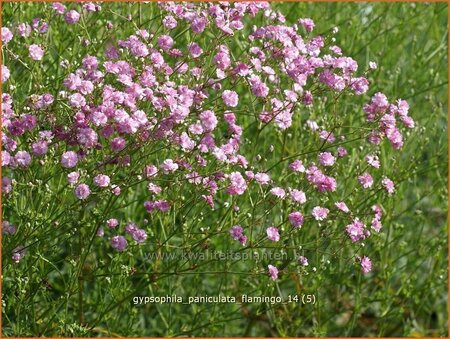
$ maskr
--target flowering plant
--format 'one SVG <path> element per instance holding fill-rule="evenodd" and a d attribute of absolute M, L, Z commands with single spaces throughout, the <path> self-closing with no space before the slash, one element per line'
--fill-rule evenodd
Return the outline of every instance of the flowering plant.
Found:
<path fill-rule="evenodd" d="M 226 261 L 215 274 L 247 275 L 266 284 L 301 278 L 308 282 L 308 275 L 319 270 L 337 270 L 341 261 L 360 276 L 376 271 L 379 264 L 370 254 L 384 230 L 385 202 L 394 199 L 399 184 L 396 169 L 385 166 L 386 159 L 402 152 L 409 131 L 417 128 L 406 101 L 385 93 L 368 79 L 377 68 L 376 60 L 361 66 L 337 44 L 337 26 L 324 34 L 316 34 L 314 20 L 302 17 L 289 24 L 282 12 L 263 2 L 209 3 L 163 3 L 138 5 L 152 12 L 146 23 L 119 14 L 106 4 L 45 4 L 47 17 L 33 18 L 31 22 L 8 22 L 2 29 L 4 63 L 2 67 L 2 148 L 3 248 L 5 269 L 13 270 L 34 264 L 67 294 L 66 305 L 77 305 L 80 326 L 102 322 L 102 316 L 87 322 L 83 298 L 85 287 L 103 277 L 124 285 L 145 286 L 169 279 L 174 275 L 207 274 L 218 259 L 199 260 L 198 254 L 229 251 L 250 255 L 246 260 Z M 106 11 L 113 17 L 103 24 L 100 39 L 86 23 Z M 66 48 L 74 53 L 65 53 L 64 43 L 53 45 L 53 24 L 71 39 Z M 76 290 L 78 300 L 69 301 Z M 180 259 L 187 252 L 195 255 Z"/>

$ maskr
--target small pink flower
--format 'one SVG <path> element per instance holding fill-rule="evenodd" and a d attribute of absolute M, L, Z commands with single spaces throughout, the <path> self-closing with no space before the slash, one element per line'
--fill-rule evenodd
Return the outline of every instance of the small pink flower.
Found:
<path fill-rule="evenodd" d="M 377 145 L 379 145 L 381 142 L 381 135 L 380 133 L 376 131 L 372 131 L 368 136 L 367 140 L 371 143 Z"/>
<path fill-rule="evenodd" d="M 194 58 L 198 58 L 203 52 L 202 48 L 196 43 L 192 43 L 190 44 L 189 45 L 188 50 L 192 57 Z"/>
<path fill-rule="evenodd" d="M 265 173 L 256 173 L 254 177 L 257 182 L 261 185 L 265 185 L 269 184 L 271 180 L 269 175 Z"/>
<path fill-rule="evenodd" d="M 26 253 L 25 248 L 22 246 L 17 246 L 12 252 L 12 261 L 16 264 L 17 264 L 22 260 Z"/>
<path fill-rule="evenodd" d="M 201 124 L 205 132 L 209 132 L 213 131 L 216 127 L 218 122 L 216 117 L 213 111 L 207 110 L 208 111 L 203 111 L 199 116 Z"/>
<path fill-rule="evenodd" d="M 117 227 L 119 223 L 117 219 L 111 218 L 106 221 L 107 226 L 112 229 L 116 228 Z"/>
<path fill-rule="evenodd" d="M 70 95 L 68 99 L 71 106 L 76 108 L 80 108 L 86 105 L 86 100 L 82 94 L 78 93 L 73 93 L 75 94 Z"/>
<path fill-rule="evenodd" d="M 335 205 L 338 209 L 345 213 L 349 213 L 350 211 L 346 204 L 344 203 L 346 202 L 336 202 Z"/>
<path fill-rule="evenodd" d="M 158 210 L 162 212 L 167 212 L 170 208 L 170 203 L 168 201 L 164 200 L 159 200 L 155 202 L 155 205 Z"/>
<path fill-rule="evenodd" d="M 111 238 L 111 246 L 118 251 L 121 252 L 125 250 L 128 244 L 126 240 L 123 236 L 115 236 Z"/>
<path fill-rule="evenodd" d="M 329 143 L 333 143 L 336 139 L 335 135 L 331 132 L 324 130 L 319 133 L 319 137 L 320 139 L 325 141 Z"/>
<path fill-rule="evenodd" d="M 244 247 L 247 241 L 247 237 L 244 234 L 244 232 L 241 226 L 240 225 L 236 225 L 232 227 L 230 231 L 230 235 L 231 235 L 233 239 L 239 241 Z"/>
<path fill-rule="evenodd" d="M 329 211 L 327 208 L 319 207 L 321 206 L 315 206 L 312 211 L 312 215 L 316 220 L 321 221 L 327 218 Z"/>
<path fill-rule="evenodd" d="M 384 188 L 385 188 L 389 195 L 392 195 L 395 191 L 395 186 L 393 181 L 388 178 L 384 178 L 382 181 L 382 184 Z"/>
<path fill-rule="evenodd" d="M 236 225 L 232 227 L 230 231 L 230 234 L 234 240 L 239 240 L 239 237 L 243 234 L 243 230 L 241 226 L 240 225 Z"/>
<path fill-rule="evenodd" d="M 8 166 L 13 164 L 14 160 L 11 156 L 8 151 L 2 151 L 1 156 L 2 162 L 2 166 Z"/>
<path fill-rule="evenodd" d="M 147 238 L 147 234 L 145 231 L 145 230 L 137 228 L 134 232 L 131 233 L 132 236 L 135 241 L 140 244 L 144 243 Z"/>
<path fill-rule="evenodd" d="M 72 172 L 67 175 L 67 179 L 69 183 L 69 184 L 73 185 L 77 183 L 79 179 L 80 175 L 79 172 Z"/>
<path fill-rule="evenodd" d="M 33 154 L 37 156 L 41 156 L 46 154 L 48 150 L 48 143 L 44 140 L 41 140 L 34 142 L 32 145 Z"/>
<path fill-rule="evenodd" d="M 207 22 L 207 19 L 203 17 L 198 16 L 193 19 L 191 23 L 191 28 L 194 33 L 201 33 L 205 30 Z"/>
<path fill-rule="evenodd" d="M 248 180 L 252 180 L 255 179 L 255 173 L 254 175 L 253 171 L 245 171 L 245 174 Z"/>
<path fill-rule="evenodd" d="M 308 266 L 309 264 L 308 259 L 304 256 L 299 256 L 298 261 L 300 265 L 304 266 Z"/>
<path fill-rule="evenodd" d="M 367 189 L 368 188 L 372 187 L 373 183 L 373 179 L 371 175 L 369 173 L 365 172 L 365 173 L 358 177 L 358 179 L 360 183 L 363 187 Z"/>
<path fill-rule="evenodd" d="M 378 205 L 373 205 L 372 208 L 371 208 L 374 213 L 376 218 L 381 219 L 382 217 L 382 210 L 380 206 Z"/>
<path fill-rule="evenodd" d="M 126 141 L 122 138 L 121 137 L 117 137 L 113 139 L 110 144 L 112 150 L 116 152 L 118 152 L 124 149 L 126 145 Z"/>
<path fill-rule="evenodd" d="M 345 157 L 348 153 L 346 149 L 344 147 L 340 146 L 337 149 L 338 158 L 339 157 Z"/>
<path fill-rule="evenodd" d="M 65 13 L 66 7 L 61 3 L 57 2 L 52 4 L 52 7 L 56 14 L 57 14 L 61 15 Z"/>
<path fill-rule="evenodd" d="M 301 160 L 294 160 L 289 166 L 289 167 L 292 171 L 299 172 L 305 172 L 306 169 L 305 168 Z"/>
<path fill-rule="evenodd" d="M 16 232 L 16 227 L 7 221 L 5 219 L 2 223 L 2 233 L 8 234 L 10 235 L 14 235 Z"/>
<path fill-rule="evenodd" d="M 369 165 L 375 168 L 380 168 L 380 163 L 379 158 L 375 155 L 367 155 L 365 158 L 365 159 Z"/>
<path fill-rule="evenodd" d="M 302 102 L 306 105 L 304 106 L 311 106 L 313 102 L 313 98 L 314 100 L 312 93 L 309 91 L 305 91 L 302 98 Z"/>
<path fill-rule="evenodd" d="M 126 224 L 125 228 L 125 232 L 131 235 L 138 229 L 136 224 L 131 222 L 127 224 Z"/>
<path fill-rule="evenodd" d="M 205 201 L 210 207 L 210 208 L 214 210 L 214 203 L 213 196 L 211 195 L 202 195 L 202 197 Z"/>
<path fill-rule="evenodd" d="M 304 192 L 296 189 L 290 189 L 289 192 L 290 192 L 290 196 L 292 201 L 297 203 L 302 204 L 306 202 L 306 196 Z"/>
<path fill-rule="evenodd" d="M 360 260 L 361 268 L 363 273 L 369 273 L 372 269 L 372 263 L 369 257 L 363 256 Z"/>
<path fill-rule="evenodd" d="M 167 35 L 163 35 L 159 37 L 157 41 L 160 48 L 164 50 L 168 50 L 168 49 L 172 48 L 172 47 L 174 43 L 173 39 L 169 36 Z"/>
<path fill-rule="evenodd" d="M 167 159 L 165 160 L 164 160 L 161 166 L 161 168 L 164 174 L 167 174 L 175 172 L 179 167 L 177 163 L 176 163 L 171 159 Z"/>
<path fill-rule="evenodd" d="M 284 90 L 284 94 L 285 94 L 287 99 L 292 102 L 293 102 L 293 103 L 298 101 L 298 97 L 297 93 L 293 92 L 295 91 L 288 90 Z"/>
<path fill-rule="evenodd" d="M 90 194 L 90 190 L 88 185 L 84 184 L 79 184 L 75 189 L 75 195 L 78 199 L 83 200 L 87 198 Z"/>
<path fill-rule="evenodd" d="M 331 51 L 337 55 L 342 55 L 342 51 L 341 48 L 335 45 L 329 47 L 330 51 Z"/>
<path fill-rule="evenodd" d="M 389 105 L 388 99 L 387 99 L 386 95 L 380 92 L 376 92 L 371 99 L 371 102 L 378 111 L 384 111 Z"/>
<path fill-rule="evenodd" d="M 238 99 L 239 101 L 238 95 L 235 91 L 227 90 L 225 90 L 222 94 L 222 98 L 223 100 L 225 105 L 231 107 L 236 107 L 238 104 Z"/>
<path fill-rule="evenodd" d="M 1 78 L 2 83 L 6 82 L 9 78 L 10 76 L 10 72 L 8 68 L 4 65 L 2 65 L 1 68 Z"/>
<path fill-rule="evenodd" d="M 177 21 L 173 16 L 169 15 L 170 16 L 166 16 L 163 20 L 163 24 L 166 28 L 170 29 L 174 29 L 177 25 Z"/>
<path fill-rule="evenodd" d="M 14 158 L 17 165 L 21 167 L 26 167 L 30 165 L 32 160 L 30 154 L 26 151 L 18 151 L 15 156 Z"/>
<path fill-rule="evenodd" d="M 94 180 L 94 184 L 99 187 L 103 188 L 109 186 L 110 182 L 110 180 L 109 176 L 102 174 L 98 174 L 100 175 L 95 176 Z"/>
<path fill-rule="evenodd" d="M 346 226 L 346 232 L 353 242 L 358 242 L 356 241 L 362 240 L 366 237 L 365 230 L 365 226 L 358 218 L 354 219 L 352 223 Z"/>
<path fill-rule="evenodd" d="M 158 171 L 157 167 L 153 165 L 146 165 L 144 169 L 144 175 L 146 178 L 150 178 L 156 176 L 156 175 Z"/>
<path fill-rule="evenodd" d="M 227 192 L 232 195 L 242 195 L 245 191 L 247 188 L 247 184 L 245 180 L 242 175 L 238 172 L 231 172 L 229 176 L 230 184 L 228 188 L 227 187 Z"/>
<path fill-rule="evenodd" d="M 4 44 L 8 44 L 7 43 L 12 40 L 13 36 L 13 35 L 10 29 L 6 27 L 2 27 L 1 30 L 1 39 Z"/>
<path fill-rule="evenodd" d="M 189 136 L 186 132 L 182 132 L 181 136 L 180 137 L 180 144 L 181 148 L 185 151 L 190 151 L 194 149 L 195 145 L 195 143 Z"/>
<path fill-rule="evenodd" d="M 286 193 L 284 189 L 279 187 L 275 187 L 270 190 L 271 194 L 272 194 L 277 197 L 283 199 L 285 197 Z"/>
<path fill-rule="evenodd" d="M 80 15 L 77 11 L 73 10 L 69 10 L 71 11 L 66 12 L 65 17 L 64 16 L 65 21 L 69 24 L 76 24 L 80 19 Z"/>
<path fill-rule="evenodd" d="M 278 229 L 275 227 L 268 227 L 266 231 L 268 239 L 272 241 L 276 242 L 280 240 L 280 235 Z"/>
<path fill-rule="evenodd" d="M 326 166 L 331 166 L 335 164 L 336 158 L 329 152 L 323 152 L 319 154 L 319 161 L 321 165 Z"/>
<path fill-rule="evenodd" d="M 304 221 L 304 219 L 303 215 L 299 212 L 293 212 L 288 215 L 289 221 L 290 221 L 294 228 L 300 228 L 302 225 Z"/>
<path fill-rule="evenodd" d="M 277 268 L 276 267 L 272 265 L 268 265 L 268 274 L 271 278 L 271 279 L 275 281 L 278 277 L 279 272 Z"/>
<path fill-rule="evenodd" d="M 219 52 L 215 55 L 213 59 L 215 64 L 219 70 L 224 71 L 230 67 L 231 65 L 231 61 L 227 47 L 220 45 L 219 48 Z"/>
<path fill-rule="evenodd" d="M 353 78 L 351 81 L 350 87 L 354 92 L 357 95 L 361 95 L 368 91 L 369 85 L 369 84 L 368 80 L 364 77 L 359 77 L 357 78 Z"/>
<path fill-rule="evenodd" d="M 404 125 L 409 128 L 414 128 L 415 126 L 415 121 L 409 116 L 401 116 L 401 120 Z"/>
<path fill-rule="evenodd" d="M 104 235 L 104 229 L 101 227 L 100 226 L 97 230 L 96 235 L 99 237 L 103 237 Z"/>
<path fill-rule="evenodd" d="M 113 190 L 112 188 L 112 193 L 117 196 L 119 196 L 121 193 L 121 188 L 118 186 L 114 185 L 112 186 Z"/>
<path fill-rule="evenodd" d="M 147 188 L 151 193 L 156 194 L 160 194 L 162 192 L 162 188 L 159 186 L 152 183 L 149 183 L 147 187 Z"/>
<path fill-rule="evenodd" d="M 29 54 L 32 59 L 38 61 L 42 60 L 42 59 L 44 55 L 44 51 L 39 45 L 33 44 L 29 46 Z"/>
<path fill-rule="evenodd" d="M 77 140 L 79 143 L 87 148 L 91 148 L 97 145 L 98 137 L 96 131 L 88 127 L 84 128 L 81 128 L 78 132 L 77 136 Z"/>
<path fill-rule="evenodd" d="M 376 217 L 372 219 L 371 224 L 371 230 L 372 228 L 375 232 L 379 233 L 382 227 L 382 224 L 380 220 Z"/>
<path fill-rule="evenodd" d="M 251 85 L 251 90 L 253 94 L 257 97 L 267 97 L 269 93 L 269 88 L 265 83 L 261 81 L 259 77 L 255 76 L 254 76 L 249 79 L 249 81 Z"/>
<path fill-rule="evenodd" d="M 311 32 L 314 29 L 315 25 L 313 20 L 309 18 L 302 18 L 304 19 L 299 19 L 298 23 L 304 27 L 307 32 Z"/>
<path fill-rule="evenodd" d="M 2 193 L 7 194 L 11 193 L 12 189 L 12 179 L 10 177 L 6 177 L 6 176 L 2 178 Z"/>

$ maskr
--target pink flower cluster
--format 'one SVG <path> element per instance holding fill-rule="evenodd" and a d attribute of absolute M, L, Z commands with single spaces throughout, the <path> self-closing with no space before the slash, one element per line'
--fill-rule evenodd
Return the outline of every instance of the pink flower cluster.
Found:
<path fill-rule="evenodd" d="M 400 130 L 397 125 L 397 119 L 399 119 L 404 126 L 408 128 L 414 128 L 415 124 L 414 120 L 408 115 L 409 109 L 409 104 L 404 100 L 399 99 L 395 104 L 390 104 L 386 96 L 382 93 L 378 92 L 372 98 L 370 103 L 364 106 L 364 111 L 367 113 L 367 122 L 375 122 L 378 124 L 377 129 L 371 132 L 368 138 L 369 141 L 374 144 L 379 144 L 382 138 L 386 137 L 395 149 L 400 149 L 403 145 L 403 137 Z"/>
<path fill-rule="evenodd" d="M 257 233 L 263 241 L 279 242 L 297 232 L 304 232 L 315 223 L 321 227 L 336 215 L 351 221 L 341 232 L 353 242 L 359 242 L 371 236 L 362 219 L 349 209 L 345 201 L 334 201 L 334 195 L 343 196 L 345 178 L 339 177 L 338 169 L 347 164 L 348 150 L 342 144 L 346 137 L 325 119 L 313 120 L 309 115 L 301 131 L 315 144 L 314 151 L 305 152 L 303 160 L 281 154 L 279 169 L 290 159 L 286 176 L 273 174 L 267 155 L 253 155 L 249 148 L 259 149 L 259 144 L 249 144 L 249 125 L 257 126 L 258 131 L 276 129 L 287 132 L 315 102 L 321 100 L 317 93 L 364 95 L 369 89 L 369 80 L 358 73 L 358 63 L 331 42 L 333 36 L 312 35 L 315 25 L 311 18 L 303 18 L 288 26 L 285 17 L 264 2 L 180 3 L 162 2 L 157 5 L 161 12 L 160 30 L 141 27 L 128 36 L 120 36 L 116 45 L 105 46 L 68 66 L 61 89 L 52 94 L 40 90 L 29 97 L 29 111 L 14 106 L 12 95 L 2 94 L 2 165 L 5 169 L 1 189 L 7 200 L 14 189 L 15 171 L 36 170 L 41 166 L 55 167 L 61 174 L 71 198 L 83 208 L 97 199 L 127 198 L 127 193 L 142 186 L 148 196 L 139 202 L 139 207 L 151 217 L 174 211 L 186 194 L 198 193 L 200 204 L 208 209 L 232 203 L 233 213 L 239 214 L 254 191 L 272 204 L 283 204 L 282 222 L 265 224 L 258 232 L 246 232 L 246 224 L 232 226 L 228 235 L 245 247 L 252 243 Z M 367 167 L 351 179 L 364 189 L 370 189 L 379 182 L 375 170 L 381 167 L 376 147 L 386 137 L 395 149 L 402 148 L 403 142 L 399 121 L 404 127 L 414 128 L 414 120 L 408 115 L 409 105 L 402 99 L 391 105 L 384 94 L 377 92 L 363 109 L 370 132 L 363 137 L 370 152 L 363 155 Z M 48 32 L 48 24 L 39 18 L 30 22 L 2 28 L 2 43 L 9 46 L 16 38 L 25 48 L 27 58 L 44 63 L 51 59 L 50 48 L 34 36 Z M 129 241 L 141 244 L 151 240 L 147 230 L 105 215 L 106 229 L 98 228 L 97 235 L 102 238 L 107 231 L 110 246 L 120 252 L 128 250 Z M 57 19 L 75 28 L 83 17 L 102 10 L 99 4 L 83 3 L 78 9 L 68 9 L 63 3 L 52 3 L 51 7 Z M 237 59 L 233 54 L 232 36 L 238 32 L 245 35 L 245 50 Z M 381 230 L 381 208 L 375 204 L 370 228 L 377 233 Z M 174 31 L 178 26 L 190 31 L 190 43 L 181 43 Z M 395 182 L 384 176 L 380 183 L 389 196 L 395 192 Z M 219 44 L 205 42 L 207 29 L 217 31 Z M 11 75 L 8 66 L 2 64 L 2 82 L 6 84 Z M 371 260 L 364 256 L 360 262 L 365 273 L 371 270 Z M 268 265 L 268 274 L 275 281 L 280 271 L 273 265 Z M 3 222 L 3 232 L 13 235 L 17 230 L 8 222 Z M 252 18 L 259 15 L 265 18 L 263 26 L 252 25 Z M 18 262 L 25 252 L 20 248 L 13 251 L 13 261 Z M 17 37 L 31 37 L 37 41 L 28 45 Z M 302 255 L 299 264 L 305 269 L 309 260 Z M 53 111 L 64 111 L 68 117 L 55 117 Z M 291 225 L 289 232 L 282 226 L 285 222 Z M 276 147 L 270 146 L 270 153 L 275 153 Z"/>

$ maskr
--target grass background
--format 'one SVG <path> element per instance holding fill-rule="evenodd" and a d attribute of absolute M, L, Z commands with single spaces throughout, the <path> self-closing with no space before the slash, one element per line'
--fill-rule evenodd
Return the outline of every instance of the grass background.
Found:
<path fill-rule="evenodd" d="M 29 272 L 4 262 L 3 315 L 3 336 L 12 336 L 256 336 L 447 336 L 447 252 L 447 177 L 448 151 L 447 114 L 448 92 L 447 41 L 447 3 L 277 3 L 272 6 L 283 12 L 290 24 L 300 17 L 311 17 L 316 23 L 315 33 L 327 33 L 335 26 L 339 27 L 336 43 L 363 68 L 372 60 L 378 63 L 378 70 L 370 75 L 370 94 L 383 90 L 390 98 L 404 98 L 411 104 L 410 113 L 419 126 L 407 136 L 404 151 L 382 161 L 390 166 L 400 184 L 396 200 L 383 201 L 383 206 L 389 211 L 383 223 L 384 229 L 378 245 L 370 248 L 377 269 L 375 274 L 363 278 L 344 260 L 337 260 L 336 269 L 327 269 L 325 264 L 317 265 L 322 273 L 298 279 L 294 277 L 276 285 L 270 284 L 264 279 L 257 280 L 226 273 L 234 269 L 217 262 L 212 268 L 223 271 L 222 275 L 204 273 L 179 276 L 138 276 L 130 274 L 131 266 L 148 264 L 129 258 L 129 265 L 123 266 L 123 258 L 111 257 L 99 250 L 98 257 L 106 256 L 108 260 L 97 262 L 94 258 L 86 264 L 98 267 L 94 278 L 87 273 L 84 285 L 84 318 L 93 328 L 78 326 L 77 293 L 67 295 L 66 283 L 72 278 L 71 248 L 60 250 L 61 260 L 50 265 L 40 258 Z M 56 91 L 62 80 L 63 71 L 58 65 L 62 55 L 76 63 L 80 55 L 93 51 L 95 46 L 82 47 L 77 40 L 67 40 L 73 27 L 54 23 L 46 40 L 54 61 L 30 73 L 19 64 L 11 67 L 12 81 L 16 81 L 15 103 L 25 102 L 26 95 L 34 90 L 32 84 L 39 80 L 51 91 Z M 135 306 L 130 302 L 130 296 L 176 294 L 181 295 L 226 294 L 286 295 L 293 292 L 314 293 L 318 301 L 316 305 L 215 305 L 188 306 L 175 304 Z M 117 25 L 113 33 L 121 37 L 134 31 L 118 14 L 132 14 L 138 25 L 155 15 L 151 5 L 125 3 L 119 4 L 103 4 L 104 10 L 87 21 L 79 29 L 79 35 L 101 40 L 107 32 L 90 28 L 110 20 Z M 2 15 L 4 26 L 12 22 L 30 21 L 34 16 L 43 16 L 52 23 L 51 14 L 42 4 L 24 3 L 3 4 Z M 340 113 L 355 114 L 365 101 L 361 98 Z M 265 138 L 258 144 L 263 150 L 280 140 Z M 54 289 L 50 291 L 41 283 L 43 278 L 49 279 Z M 108 274 L 106 264 L 122 272 L 117 275 Z M 135 207 L 124 208 L 124 216 L 135 213 Z M 16 206 L 3 208 L 3 217 L 9 217 L 10 210 Z M 162 262 L 160 269 L 173 268 L 173 263 Z M 198 248 L 206 244 L 199 240 L 194 246 Z M 22 208 L 27 208 L 27 199 L 23 198 Z M 4 59 L 8 65 L 8 55 L 4 52 Z M 62 279 L 57 272 L 65 272 Z M 218 246 L 213 242 L 208 246 Z"/>

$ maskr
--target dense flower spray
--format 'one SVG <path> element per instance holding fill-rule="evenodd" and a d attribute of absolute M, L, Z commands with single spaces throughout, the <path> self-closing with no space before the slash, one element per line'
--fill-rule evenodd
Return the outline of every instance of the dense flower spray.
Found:
<path fill-rule="evenodd" d="M 351 193 L 393 195 L 397 189 L 394 180 L 382 175 L 379 150 L 386 139 L 395 152 L 404 146 L 404 131 L 416 125 L 408 114 L 409 106 L 405 100 L 390 101 L 384 93 L 377 92 L 353 113 L 363 126 L 354 148 L 336 113 L 328 112 L 321 106 L 328 94 L 336 100 L 344 96 L 351 98 L 366 95 L 371 87 L 367 74 L 378 67 L 372 61 L 366 71 L 334 44 L 336 29 L 326 36 L 314 35 L 314 20 L 303 17 L 289 26 L 284 16 L 265 2 L 207 3 L 159 2 L 161 27 L 156 31 L 142 26 L 129 36 L 118 36 L 114 44 L 96 45 L 76 62 L 61 61 L 63 80 L 58 91 L 49 94 L 44 87 L 30 94 L 26 109 L 9 94 L 12 64 L 2 65 L 2 81 L 6 90 L 2 96 L 2 165 L 4 169 L 2 188 L 4 200 L 13 199 L 14 191 L 23 185 L 20 174 L 26 171 L 55 168 L 53 175 L 61 179 L 59 194 L 80 208 L 106 201 L 95 234 L 113 251 L 124 252 L 152 242 L 152 226 L 143 220 L 131 222 L 109 206 L 115 202 L 118 212 L 139 189 L 147 195 L 137 203 L 151 221 L 175 213 L 180 206 L 200 204 L 214 212 L 230 206 L 230 213 L 240 221 L 217 230 L 216 234 L 234 240 L 233 245 L 253 249 L 262 244 L 283 247 L 290 238 L 332 225 L 354 251 L 365 274 L 372 270 L 372 261 L 364 253 L 364 247 L 354 245 L 367 240 L 382 229 L 382 209 L 377 205 L 367 211 L 359 208 L 345 186 L 355 187 Z M 25 47 L 27 53 L 22 56 L 28 63 L 45 63 L 52 50 L 43 44 L 38 35 L 48 31 L 48 24 L 42 20 L 31 23 L 17 23 L 11 27 L 2 27 L 2 41 L 5 46 Z M 78 25 L 83 15 L 93 15 L 102 10 L 101 6 L 91 3 L 76 5 L 50 4 L 56 20 L 62 20 L 71 26 Z M 290 150 L 284 141 L 282 147 L 270 145 L 264 155 L 261 150 L 261 139 L 252 139 L 248 131 L 255 129 L 268 140 L 299 130 L 309 143 L 308 150 Z M 263 212 L 263 217 L 254 221 L 260 198 L 273 206 L 283 206 L 278 213 Z M 12 262 L 19 263 L 25 255 L 33 255 L 33 245 L 25 251 L 20 244 L 11 251 Z M 274 262 L 259 269 L 273 280 L 278 279 L 282 269 Z M 361 168 L 342 176 L 342 167 L 349 166 L 349 153 L 361 160 Z M 244 35 L 242 53 L 236 56 L 233 35 Z M 16 237 L 16 227 L 5 220 L 2 226 L 7 237 Z M 293 264 L 306 268 L 313 259 L 302 256 Z M 180 29 L 189 31 L 189 39 L 181 38 L 174 32 Z M 207 42 L 207 32 L 214 32 L 217 40 Z M 251 22 L 257 16 L 263 18 L 259 27 Z M 323 231 L 319 236 L 326 237 L 330 234 Z M 92 42 L 83 40 L 86 47 Z"/>

